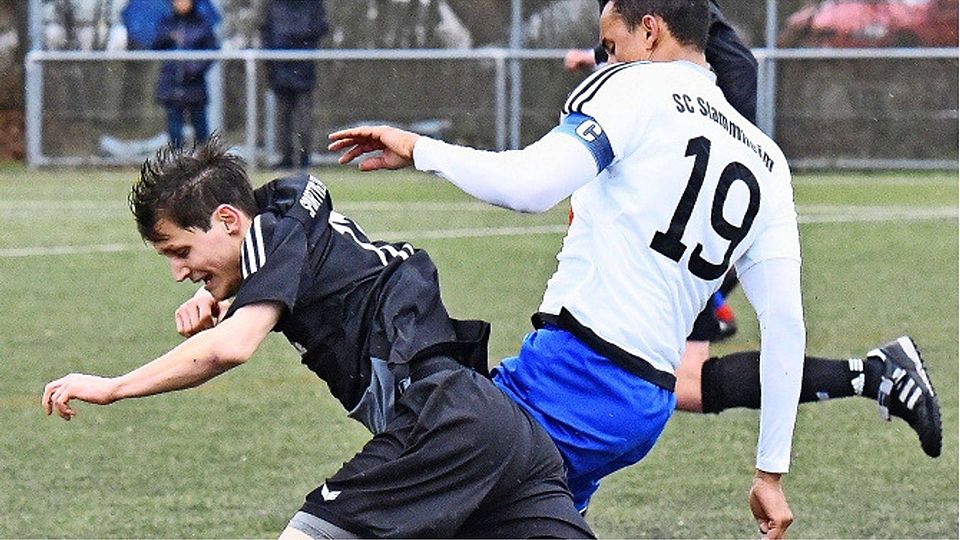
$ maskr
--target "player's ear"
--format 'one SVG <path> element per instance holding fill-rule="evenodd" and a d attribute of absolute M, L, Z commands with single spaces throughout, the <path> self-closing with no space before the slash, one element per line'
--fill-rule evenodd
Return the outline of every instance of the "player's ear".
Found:
<path fill-rule="evenodd" d="M 240 232 L 242 217 L 242 212 L 233 206 L 228 204 L 221 204 L 215 210 L 211 218 L 212 226 L 219 227 L 224 227 L 229 234 L 234 234 Z"/>
<path fill-rule="evenodd" d="M 642 17 L 638 29 L 642 38 L 650 44 L 658 39 L 661 29 L 662 20 L 655 16 L 649 14 Z"/>

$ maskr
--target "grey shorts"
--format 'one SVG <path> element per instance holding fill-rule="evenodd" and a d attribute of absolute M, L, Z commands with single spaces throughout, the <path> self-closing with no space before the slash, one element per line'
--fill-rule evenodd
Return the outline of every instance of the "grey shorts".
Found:
<path fill-rule="evenodd" d="M 288 527 L 295 529 L 315 539 L 354 539 L 359 537 L 335 525 L 316 516 L 300 511 L 298 511 L 288 523 Z"/>

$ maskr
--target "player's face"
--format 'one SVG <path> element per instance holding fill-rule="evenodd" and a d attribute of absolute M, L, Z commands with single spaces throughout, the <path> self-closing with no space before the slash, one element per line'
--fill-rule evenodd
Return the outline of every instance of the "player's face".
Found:
<path fill-rule="evenodd" d="M 214 214 L 209 230 L 203 231 L 196 228 L 184 229 L 163 219 L 157 223 L 156 230 L 165 239 L 153 244 L 158 253 L 168 258 L 173 278 L 179 282 L 188 279 L 195 283 L 202 282 L 204 287 L 219 301 L 229 298 L 236 292 L 242 280 L 240 270 L 240 250 L 243 236 Z"/>
<path fill-rule="evenodd" d="M 621 16 L 614 10 L 614 1 L 606 4 L 600 18 L 600 35 L 601 43 L 608 54 L 608 61 L 612 63 L 645 60 L 649 58 L 649 52 L 645 46 L 641 27 L 637 26 L 631 31 Z"/>

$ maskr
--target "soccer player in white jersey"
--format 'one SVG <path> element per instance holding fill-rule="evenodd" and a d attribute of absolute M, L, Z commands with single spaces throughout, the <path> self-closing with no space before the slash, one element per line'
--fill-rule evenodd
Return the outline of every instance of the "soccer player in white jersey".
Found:
<path fill-rule="evenodd" d="M 881 417 L 889 422 L 894 415 L 902 419 L 917 433 L 923 452 L 932 457 L 939 457 L 942 447 L 941 421 L 938 401 L 917 348 L 912 339 L 905 336 L 870 350 L 865 356 L 840 358 L 805 355 L 799 403 L 819 402 L 858 395 L 877 402 Z M 760 408 L 759 350 L 743 351 L 711 358 L 709 346 L 736 331 L 736 325 L 725 303 L 719 308 L 711 301 L 696 319 L 679 366 L 675 371 L 677 410 L 715 414 L 735 407 Z M 717 76 L 717 84 L 731 106 L 752 123 L 756 123 L 757 95 L 757 61 L 728 22 L 715 0 L 709 0 L 708 38 L 704 55 Z M 568 69 L 591 68 L 607 63 L 607 51 L 599 44 L 594 50 L 570 50 L 564 63 Z M 732 271 L 725 279 L 717 294 L 724 299 L 738 282 Z M 598 0 L 599 12 L 612 0 Z M 619 61 L 637 60 L 619 53 Z M 727 318 L 721 322 L 720 312 L 727 308 Z"/>
<path fill-rule="evenodd" d="M 538 330 L 527 337 L 517 357 L 504 360 L 495 372 L 495 383 L 544 425 L 568 463 L 568 481 L 578 507 L 583 509 L 603 476 L 639 460 L 651 449 L 675 406 L 674 373 L 693 321 L 720 283 L 725 272 L 734 266 L 760 322 L 762 403 L 756 472 L 748 500 L 763 534 L 781 538 L 794 518 L 780 485 L 780 475 L 787 472 L 799 393 L 805 341 L 800 289 L 800 248 L 788 166 L 780 148 L 727 104 L 703 55 L 707 24 L 707 0 L 615 0 L 601 14 L 601 39 L 612 59 L 642 59 L 597 71 L 570 94 L 558 127 L 524 150 L 492 153 L 452 145 L 388 127 L 361 127 L 332 134 L 330 150 L 343 151 L 342 164 L 373 150 L 381 153 L 361 160 L 361 170 L 396 169 L 415 164 L 418 169 L 438 173 L 478 199 L 520 211 L 544 211 L 570 195 L 575 214 L 537 316 Z"/>

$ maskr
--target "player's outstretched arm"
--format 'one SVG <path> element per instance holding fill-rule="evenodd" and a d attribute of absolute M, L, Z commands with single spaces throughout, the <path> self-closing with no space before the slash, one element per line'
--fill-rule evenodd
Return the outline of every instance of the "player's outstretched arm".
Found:
<path fill-rule="evenodd" d="M 785 538 L 787 529 L 793 521 L 794 518 L 781 487 L 781 475 L 777 473 L 768 473 L 757 469 L 749 494 L 749 504 L 763 537 L 772 539 Z"/>
<path fill-rule="evenodd" d="M 56 413 L 65 420 L 69 420 L 78 413 L 69 403 L 73 399 L 103 405 L 127 398 L 147 396 L 196 386 L 248 360 L 279 320 L 281 309 L 277 304 L 263 303 L 242 307 L 230 318 L 208 331 L 198 333 L 157 359 L 122 376 L 110 378 L 74 373 L 48 383 L 44 389 L 41 402 L 46 415 Z"/>
<path fill-rule="evenodd" d="M 486 202 L 521 212 L 544 212 L 597 176 L 597 164 L 590 150 L 575 138 L 565 133 L 551 132 L 522 150 L 492 152 L 446 143 L 386 126 L 362 126 L 330 134 L 331 144 L 327 147 L 332 151 L 344 151 L 338 162 L 345 164 L 368 152 L 381 152 L 360 162 L 362 171 L 403 168 L 414 163 L 414 152 L 417 169 L 439 174 L 469 194 Z"/>
<path fill-rule="evenodd" d="M 360 171 L 372 171 L 384 169 L 393 170 L 405 168 L 413 164 L 413 149 L 420 136 L 416 134 L 388 126 L 362 126 L 340 131 L 329 135 L 330 142 L 328 149 L 333 152 L 344 151 L 339 160 L 340 165 L 349 163 L 361 155 L 372 152 L 381 152 L 376 155 L 362 160 L 359 165 Z"/>

